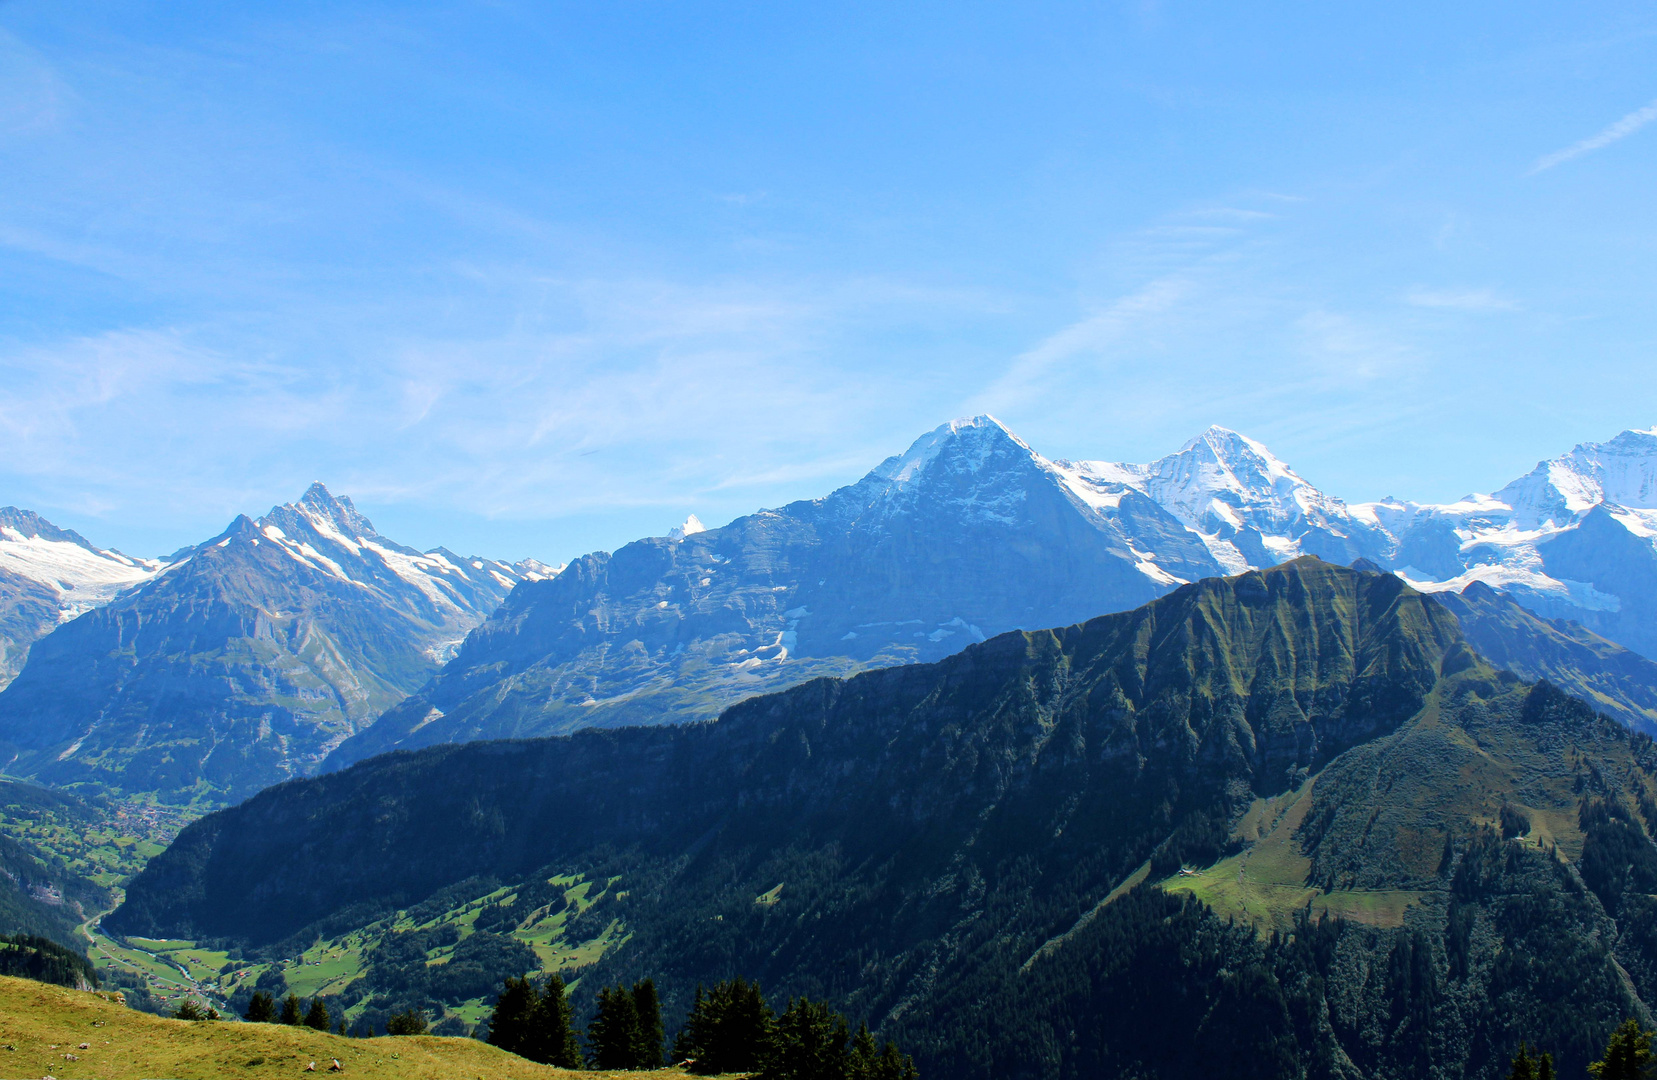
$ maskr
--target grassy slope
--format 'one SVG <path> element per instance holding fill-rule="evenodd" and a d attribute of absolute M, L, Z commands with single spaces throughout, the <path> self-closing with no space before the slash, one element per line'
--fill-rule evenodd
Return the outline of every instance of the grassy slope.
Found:
<path fill-rule="evenodd" d="M 237 965 L 232 971 L 220 974 L 229 954 L 200 947 L 193 941 L 132 937 L 122 942 L 97 932 L 89 955 L 101 969 L 122 969 L 142 976 L 151 993 L 167 1007 L 188 998 L 221 1006 L 240 986 L 252 987 L 272 966 L 281 971 L 290 990 L 305 998 L 316 994 L 337 995 L 366 972 L 365 954 L 389 933 L 455 924 L 463 939 L 470 934 L 483 905 L 513 899 L 513 887 L 503 887 L 466 900 L 435 917 L 418 922 L 402 912 L 328 940 L 316 940 L 294 960 L 255 960 Z M 551 879 L 565 887 L 570 906 L 552 915 L 540 908 L 519 926 L 502 930 L 533 948 L 545 972 L 565 972 L 587 965 L 626 939 L 627 929 L 614 919 L 597 939 L 569 940 L 564 927 L 573 915 L 590 907 L 611 887 L 570 875 Z M 455 1004 L 433 1022 L 455 1015 L 471 1026 L 481 1022 L 491 1009 L 483 998 Z M 446 963 L 453 946 L 430 949 L 429 964 Z M 364 1002 L 345 1013 L 352 1022 L 363 1012 Z M 198 986 L 188 985 L 177 968 L 187 968 Z"/>
<path fill-rule="evenodd" d="M 72 1077 L 144 1078 L 292 1077 L 315 1060 L 321 1073 L 337 1057 L 349 1078 L 400 1080 L 448 1080 L 603 1077 L 607 1080 L 648 1077 L 654 1080 L 682 1080 L 685 1074 L 675 1069 L 638 1073 L 569 1071 L 538 1065 L 471 1039 L 434 1037 L 350 1039 L 277 1024 L 199 1023 L 165 1019 L 126 1009 L 100 996 L 20 979 L 0 977 L 0 1074 Z"/>
<path fill-rule="evenodd" d="M 1637 794 L 1657 795 L 1649 782 L 1630 769 L 1625 751 L 1596 746 L 1585 731 L 1581 748 L 1507 717 L 1519 714 L 1525 689 L 1503 685 L 1492 669 L 1481 663 L 1440 683 L 1419 714 L 1393 734 L 1353 750 L 1291 791 L 1272 799 L 1257 799 L 1232 831 L 1243 850 L 1208 867 L 1185 871 L 1161 883 L 1165 891 L 1190 893 L 1220 913 L 1252 924 L 1263 933 L 1291 928 L 1295 913 L 1307 906 L 1380 928 L 1403 926 L 1406 909 L 1442 892 L 1448 883 L 1436 878 L 1446 842 L 1481 826 L 1498 827 L 1503 803 L 1518 809 L 1531 824 L 1520 842 L 1556 851 L 1568 861 L 1581 858 L 1584 838 L 1577 820 L 1584 780 L 1594 760 L 1606 772 L 1623 776 Z M 1320 869 L 1310 843 L 1330 848 Z"/>

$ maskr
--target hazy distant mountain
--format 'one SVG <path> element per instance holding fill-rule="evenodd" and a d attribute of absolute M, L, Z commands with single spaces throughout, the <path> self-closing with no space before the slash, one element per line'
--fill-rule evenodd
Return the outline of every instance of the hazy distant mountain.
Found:
<path fill-rule="evenodd" d="M 355 760 L 394 747 L 573 730 L 578 727 L 710 718 L 735 700 L 819 675 L 935 659 L 1008 629 L 1063 624 L 1138 605 L 1183 582 L 1222 572 L 1203 540 L 1132 485 L 1051 463 L 989 417 L 944 424 L 852 485 L 824 497 L 742 517 L 719 529 L 684 529 L 576 560 L 555 579 L 520 586 L 431 683 L 335 752 L 334 762 Z"/>
<path fill-rule="evenodd" d="M 380 536 L 349 502 L 314 484 L 296 504 L 278 506 L 256 522 L 240 516 L 220 535 L 182 554 L 142 586 L 63 625 L 35 644 L 23 671 L 0 695 L 0 745 L 6 772 L 62 784 L 86 780 L 177 797 L 232 798 L 307 771 L 333 747 L 426 681 L 462 639 L 533 568 L 408 548 Z"/>
<path fill-rule="evenodd" d="M 22 667 L 31 644 L 63 622 L 113 599 L 116 595 L 153 577 L 164 564 L 158 561 L 132 558 L 115 551 L 96 548 L 74 531 L 61 529 L 33 512 L 8 506 L 0 509 L 0 689 L 10 682 Z"/>

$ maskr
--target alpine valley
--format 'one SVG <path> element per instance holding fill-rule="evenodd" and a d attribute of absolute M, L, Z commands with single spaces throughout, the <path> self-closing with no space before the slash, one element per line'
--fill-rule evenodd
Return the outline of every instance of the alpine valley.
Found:
<path fill-rule="evenodd" d="M 653 976 L 669 1017 L 682 1016 L 698 983 L 743 974 L 779 998 L 806 993 L 897 1039 L 931 1077 L 1503 1077 L 1521 1039 L 1552 1052 L 1562 1076 L 1579 1076 L 1623 1017 L 1647 1018 L 1657 995 L 1657 748 L 1558 689 L 1494 668 L 1470 646 L 1450 609 L 1391 574 L 1349 569 L 1305 555 L 1270 569 L 1191 583 L 1134 610 L 1055 630 L 1007 632 L 935 662 L 820 679 L 741 702 L 712 723 L 584 730 L 565 737 L 433 747 L 278 786 L 193 823 L 135 879 L 107 929 L 263 959 L 259 986 L 293 987 L 367 1011 L 414 1006 L 456 1018 L 480 1007 L 479 956 L 564 969 L 581 1014 L 600 986 Z"/>

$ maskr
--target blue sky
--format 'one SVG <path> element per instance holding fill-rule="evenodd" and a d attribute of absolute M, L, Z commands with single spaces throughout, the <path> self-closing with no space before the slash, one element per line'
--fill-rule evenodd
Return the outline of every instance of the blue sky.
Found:
<path fill-rule="evenodd" d="M 1049 456 L 1149 460 L 1216 422 L 1260 438 L 1317 486 L 1353 501 L 1390 495 L 1434 501 L 1494 488 L 1575 443 L 1657 423 L 1657 9 L 1648 4 L 907 4 L 129 3 L 0 1 L 0 497 L 133 553 L 164 553 L 297 495 L 315 478 L 354 498 L 389 536 L 422 546 L 552 561 L 663 531 L 692 511 L 710 523 L 838 487 L 949 417 L 990 411 Z"/>

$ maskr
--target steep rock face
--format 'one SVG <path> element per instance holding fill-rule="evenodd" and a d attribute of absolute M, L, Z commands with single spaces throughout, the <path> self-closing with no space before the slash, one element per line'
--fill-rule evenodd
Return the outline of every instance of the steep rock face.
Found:
<path fill-rule="evenodd" d="M 107 925 L 124 933 L 227 936 L 269 943 L 348 910 L 383 913 L 479 873 L 509 881 L 573 872 L 617 880 L 609 901 L 580 918 L 626 930 L 582 980 L 582 988 L 653 975 L 670 1015 L 681 1015 L 695 984 L 742 973 L 778 997 L 810 993 L 901 1038 L 932 1074 L 964 1077 L 1117 1075 L 1306 1077 L 1500 1077 L 1519 1038 L 1540 1041 L 1576 1070 L 1613 1025 L 1657 996 L 1657 951 L 1640 935 L 1657 858 L 1643 816 L 1657 815 L 1653 745 L 1550 688 L 1495 671 L 1466 646 L 1449 611 L 1391 577 L 1302 559 L 1265 571 L 1189 585 L 1140 609 L 1064 629 L 1006 634 L 938 662 L 815 681 L 739 704 L 713 724 L 578 732 L 570 737 L 428 748 L 275 788 L 193 824 L 137 878 Z M 1311 912 L 1346 912 L 1347 924 L 1306 922 Z"/>
<path fill-rule="evenodd" d="M 0 689 L 22 669 L 31 644 L 64 622 L 153 577 L 164 564 L 154 560 L 134 559 L 115 551 L 96 548 L 77 533 L 59 528 L 32 511 L 0 506 Z"/>
<path fill-rule="evenodd" d="M 1177 452 L 1148 464 L 1046 460 L 989 417 L 944 424 L 855 484 L 822 499 L 756 513 L 715 531 L 694 527 L 581 559 L 558 582 L 521 589 L 431 683 L 333 756 L 336 767 L 390 749 L 482 738 L 540 735 L 594 726 L 704 719 L 740 698 L 819 676 L 936 658 L 1006 629 L 1055 624 L 1122 609 L 1202 575 L 1268 567 L 1307 554 L 1346 564 L 1360 558 L 1401 573 L 1421 590 L 1460 590 L 1476 579 L 1505 589 L 1546 618 L 1571 618 L 1625 647 L 1657 653 L 1657 525 L 1606 497 L 1635 501 L 1649 494 L 1648 434 L 1628 433 L 1606 445 L 1582 447 L 1498 493 L 1446 508 L 1392 502 L 1351 506 L 1318 490 L 1258 442 L 1224 428 L 1212 427 Z"/>
<path fill-rule="evenodd" d="M 59 784 L 94 781 L 131 791 L 156 791 L 174 798 L 232 799 L 313 768 L 327 751 L 427 679 L 443 657 L 522 576 L 511 566 L 436 552 L 423 554 L 380 537 L 349 503 L 315 484 L 297 504 L 277 507 L 257 522 L 241 516 L 222 534 L 182 555 L 142 587 L 81 615 L 35 644 L 23 672 L 0 696 L 0 740 L 9 773 Z"/>
<path fill-rule="evenodd" d="M 1047 461 L 989 417 L 944 425 L 849 487 L 818 500 L 760 512 L 719 528 L 642 541 L 577 560 L 554 580 L 521 586 L 433 682 L 335 753 L 337 765 L 387 750 L 469 739 L 556 733 L 580 727 L 708 718 L 740 698 L 823 674 L 935 659 L 1005 630 L 1067 623 L 1135 605 L 1219 569 L 1201 541 L 1143 493 L 1111 480 L 1075 476 Z"/>

